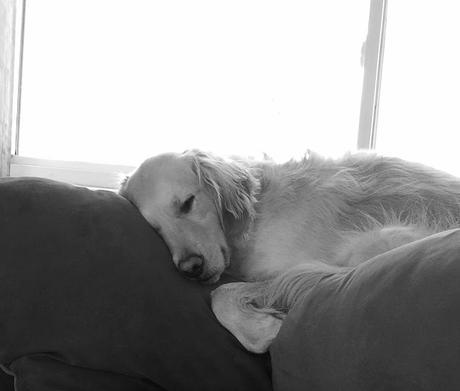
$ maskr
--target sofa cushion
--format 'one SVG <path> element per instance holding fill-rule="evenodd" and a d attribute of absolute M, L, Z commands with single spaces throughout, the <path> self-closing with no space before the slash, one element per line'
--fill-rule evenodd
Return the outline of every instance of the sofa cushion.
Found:
<path fill-rule="evenodd" d="M 68 389 L 75 389 L 79 373 L 84 373 L 85 382 L 91 382 L 91 371 L 95 371 L 94 384 L 99 384 L 101 373 L 114 374 L 113 387 L 125 378 L 126 390 L 135 389 L 143 390 L 150 385 L 151 389 L 178 390 L 271 390 L 268 355 L 258 356 L 247 353 L 216 320 L 210 308 L 209 291 L 213 288 L 183 279 L 175 269 L 166 246 L 161 239 L 127 200 L 110 191 L 96 191 L 39 178 L 1 178 L 0 186 L 0 364 L 17 375 L 17 384 L 26 384 L 30 376 L 58 379 L 56 389 L 66 389 L 64 373 L 70 373 Z"/>
<path fill-rule="evenodd" d="M 333 275 L 320 281 L 310 293 L 300 301 L 288 315 L 271 349 L 273 365 L 273 381 L 275 390 L 336 390 L 349 391 L 372 390 L 460 390 L 460 229 L 437 234 L 377 256 L 340 277 Z"/>

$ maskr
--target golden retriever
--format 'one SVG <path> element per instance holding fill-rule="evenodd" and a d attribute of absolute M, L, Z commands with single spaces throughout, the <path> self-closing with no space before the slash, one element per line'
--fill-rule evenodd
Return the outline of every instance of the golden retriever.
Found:
<path fill-rule="evenodd" d="M 120 193 L 134 204 L 145 218 L 164 239 L 170 250 L 174 264 L 187 277 L 207 283 L 216 283 L 224 271 L 243 281 L 257 281 L 270 279 L 298 265 L 320 261 L 333 267 L 353 266 L 398 246 L 459 225 L 460 217 L 460 179 L 421 165 L 394 158 L 365 153 L 349 154 L 339 159 L 327 159 L 310 152 L 303 160 L 277 164 L 270 160 L 257 161 L 238 159 L 226 159 L 192 149 L 181 154 L 169 153 L 148 159 L 121 184 Z M 224 301 L 223 294 L 213 295 Z M 231 291 L 223 286 L 219 292 Z M 260 347 L 250 348 L 256 352 Z"/>

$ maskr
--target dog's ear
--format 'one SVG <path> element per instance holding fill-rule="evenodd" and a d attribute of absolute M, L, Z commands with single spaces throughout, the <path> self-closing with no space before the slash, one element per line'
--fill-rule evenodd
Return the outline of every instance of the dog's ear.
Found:
<path fill-rule="evenodd" d="M 193 168 L 200 182 L 204 184 L 210 191 L 213 197 L 219 213 L 223 226 L 227 228 L 235 221 L 243 224 L 248 223 L 254 219 L 255 213 L 254 205 L 255 203 L 255 196 L 258 190 L 259 184 L 251 169 L 236 161 L 228 161 L 213 155 L 194 150 L 185 153 L 193 159 Z"/>

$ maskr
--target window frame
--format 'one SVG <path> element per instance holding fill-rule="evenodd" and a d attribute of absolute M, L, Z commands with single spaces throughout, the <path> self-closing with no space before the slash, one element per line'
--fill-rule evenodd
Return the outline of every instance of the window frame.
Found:
<path fill-rule="evenodd" d="M 387 0 L 371 0 L 368 30 L 368 35 L 366 41 L 363 46 L 363 60 L 364 72 L 362 94 L 361 98 L 360 119 L 357 145 L 358 149 L 375 149 L 376 145 L 377 124 L 378 118 L 380 94 L 384 52 L 386 24 L 387 16 Z"/>
<path fill-rule="evenodd" d="M 10 164 L 13 132 L 14 124 L 14 108 L 16 87 L 18 83 L 16 79 L 17 75 L 15 65 L 18 61 L 15 61 L 18 35 L 17 31 L 18 23 L 17 18 L 19 14 L 18 9 L 18 1 L 14 0 L 0 0 L 0 104 L 0 176 L 4 176 L 9 175 Z"/>
<path fill-rule="evenodd" d="M 88 162 L 72 162 L 32 158 L 21 156 L 19 152 L 19 141 L 22 68 L 24 40 L 26 0 L 0 0 L 0 5 L 10 7 L 13 13 L 4 23 L 5 29 L 12 32 L 12 40 L 3 43 L 8 49 L 8 58 L 11 68 L 9 72 L 3 72 L 0 68 L 0 82 L 6 77 L 6 84 L 0 83 L 0 97 L 6 94 L 10 97 L 7 103 L 0 101 L 0 117 L 4 118 L 0 132 L 2 144 L 0 159 L 0 172 L 2 176 L 38 176 L 71 183 L 83 186 L 113 189 L 118 187 L 120 176 L 130 173 L 135 167 L 109 164 L 99 164 Z M 362 64 L 364 69 L 357 148 L 362 149 L 373 149 L 375 145 L 375 138 L 377 127 L 378 108 L 385 35 L 387 0 L 369 0 L 370 5 L 369 9 L 368 32 L 362 51 Z"/>

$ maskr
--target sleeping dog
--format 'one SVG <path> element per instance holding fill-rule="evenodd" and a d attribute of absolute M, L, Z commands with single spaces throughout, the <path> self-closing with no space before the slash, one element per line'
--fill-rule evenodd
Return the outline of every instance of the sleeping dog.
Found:
<path fill-rule="evenodd" d="M 460 179 L 421 165 L 393 158 L 364 153 L 349 154 L 338 160 L 327 159 L 310 152 L 303 160 L 277 164 L 271 160 L 257 161 L 238 159 L 226 159 L 192 149 L 181 154 L 168 153 L 148 159 L 121 183 L 120 193 L 134 204 L 145 218 L 160 233 L 170 250 L 174 264 L 186 277 L 206 283 L 216 283 L 224 271 L 243 281 L 259 281 L 273 278 L 299 265 L 319 261 L 332 267 L 347 267 L 357 265 L 379 254 L 440 231 L 458 226 L 460 219 Z"/>

